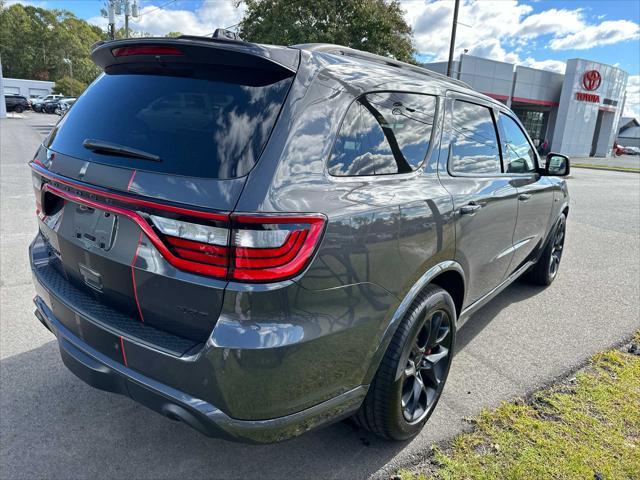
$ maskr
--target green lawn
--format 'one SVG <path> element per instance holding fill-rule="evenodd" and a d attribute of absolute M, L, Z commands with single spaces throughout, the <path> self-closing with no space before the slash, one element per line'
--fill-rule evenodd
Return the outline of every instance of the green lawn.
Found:
<path fill-rule="evenodd" d="M 435 449 L 431 465 L 423 469 L 423 473 L 399 472 L 403 480 L 432 479 L 621 479 L 640 479 L 640 356 L 618 350 L 611 350 L 594 356 L 587 367 L 580 371 L 575 378 L 538 392 L 525 402 L 504 403 L 495 410 L 482 412 L 476 420 L 473 431 L 459 436 L 449 446 Z M 640 331 L 633 340 L 640 344 Z"/>

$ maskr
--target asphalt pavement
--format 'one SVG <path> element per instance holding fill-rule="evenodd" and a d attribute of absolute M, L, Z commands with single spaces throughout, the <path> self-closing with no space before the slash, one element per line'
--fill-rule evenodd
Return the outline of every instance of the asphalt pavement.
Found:
<path fill-rule="evenodd" d="M 165 478 L 276 479 L 334 478 L 339 479 L 386 478 L 400 467 L 420 463 L 434 442 L 446 440 L 470 426 L 464 419 L 502 401 L 517 398 L 572 371 L 594 353 L 623 341 L 640 327 L 640 174 L 575 169 L 568 181 L 572 197 L 564 256 L 558 277 L 552 287 L 544 289 L 517 282 L 471 318 L 458 335 L 457 353 L 441 403 L 422 433 L 410 443 L 384 442 L 344 421 L 278 445 L 251 446 L 207 438 L 180 423 L 173 422 L 121 396 L 96 390 L 83 383 L 63 366 L 54 337 L 33 317 L 33 293 L 26 249 L 36 230 L 35 207 L 28 163 L 40 141 L 56 121 L 57 116 L 29 113 L 21 117 L 0 120 L 0 260 L 0 477 L 4 479 L 33 478 L 89 478 L 156 479 Z"/>

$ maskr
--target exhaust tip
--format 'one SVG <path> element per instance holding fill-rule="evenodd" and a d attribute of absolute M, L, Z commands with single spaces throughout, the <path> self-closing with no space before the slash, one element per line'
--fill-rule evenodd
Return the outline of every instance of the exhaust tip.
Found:
<path fill-rule="evenodd" d="M 53 333 L 50 327 L 44 318 L 43 314 L 37 309 L 33 312 L 36 317 L 44 327 L 48 330 Z"/>

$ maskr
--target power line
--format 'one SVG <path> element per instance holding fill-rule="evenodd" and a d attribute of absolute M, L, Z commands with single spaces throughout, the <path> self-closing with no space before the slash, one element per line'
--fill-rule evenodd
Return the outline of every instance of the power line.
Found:
<path fill-rule="evenodd" d="M 141 13 L 139 13 L 138 18 L 142 17 L 144 15 L 148 15 L 146 14 L 152 13 L 158 10 L 162 9 L 167 6 L 179 0 L 170 0 L 165 3 L 151 10 Z"/>

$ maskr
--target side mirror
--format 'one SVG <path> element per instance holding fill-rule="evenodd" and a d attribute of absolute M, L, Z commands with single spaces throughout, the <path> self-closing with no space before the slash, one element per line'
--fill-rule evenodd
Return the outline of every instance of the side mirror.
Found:
<path fill-rule="evenodd" d="M 546 158 L 546 165 L 544 174 L 548 176 L 564 176 L 569 175 L 570 171 L 570 160 L 567 156 L 555 153 L 549 153 Z"/>

